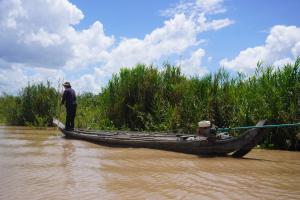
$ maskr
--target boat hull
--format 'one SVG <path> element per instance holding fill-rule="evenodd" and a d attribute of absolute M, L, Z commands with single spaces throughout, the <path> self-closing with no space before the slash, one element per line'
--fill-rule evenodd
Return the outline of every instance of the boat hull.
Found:
<path fill-rule="evenodd" d="M 83 140 L 104 145 L 113 146 L 131 147 L 142 148 L 147 148 L 164 150 L 199 155 L 225 155 L 232 154 L 236 157 L 241 157 L 245 155 L 261 141 L 262 137 L 266 134 L 266 130 L 263 128 L 254 128 L 245 132 L 240 136 L 227 139 L 219 140 L 212 142 L 205 140 L 198 141 L 194 140 L 191 141 L 182 139 L 180 136 L 173 134 L 143 134 L 125 132 L 119 131 L 115 132 L 99 131 L 72 130 L 65 130 L 63 124 L 57 120 L 54 119 L 53 123 L 58 126 L 59 129 L 67 138 Z M 264 125 L 266 121 L 261 121 L 256 125 L 259 126 Z M 234 153 L 240 151 L 240 153 Z"/>

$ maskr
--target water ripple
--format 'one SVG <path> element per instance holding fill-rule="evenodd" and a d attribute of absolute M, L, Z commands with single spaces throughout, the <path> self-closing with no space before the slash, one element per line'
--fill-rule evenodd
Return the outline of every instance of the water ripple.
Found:
<path fill-rule="evenodd" d="M 219 157 L 207 158 L 158 150 L 130 148 L 118 148 L 106 147 L 82 141 L 64 139 L 59 133 L 52 130 L 33 130 L 28 128 L 10 127 L 0 127 L 0 199 L 8 200 L 13 199 L 31 199 L 35 200 L 42 199 L 141 199 L 300 199 L 300 152 L 254 150 L 244 159 L 235 159 L 228 157 Z"/>

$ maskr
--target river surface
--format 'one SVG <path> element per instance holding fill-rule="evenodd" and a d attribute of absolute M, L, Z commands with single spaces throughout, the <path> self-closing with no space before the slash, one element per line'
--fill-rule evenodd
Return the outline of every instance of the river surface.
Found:
<path fill-rule="evenodd" d="M 146 149 L 108 147 L 98 145 L 83 141 L 66 139 L 56 130 L 35 130 L 24 127 L 9 127 L 1 126 L 0 131 L 0 200 L 15 200 L 78 199 L 82 200 L 105 199 L 271 199 L 300 199 L 300 152 L 296 152 L 265 150 L 253 150 L 243 159 L 236 159 L 229 157 L 214 157 L 208 158 L 165 151 Z"/>

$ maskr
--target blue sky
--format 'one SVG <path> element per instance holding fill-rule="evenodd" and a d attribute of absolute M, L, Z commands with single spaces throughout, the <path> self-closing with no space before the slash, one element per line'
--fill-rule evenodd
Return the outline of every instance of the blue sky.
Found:
<path fill-rule="evenodd" d="M 53 0 L 49 2 L 41 0 L 9 0 L 0 2 L 0 92 L 14 93 L 29 83 L 49 80 L 55 82 L 69 80 L 79 92 L 91 91 L 97 94 L 110 78 L 113 73 L 117 73 L 121 67 L 132 67 L 137 63 L 154 64 L 160 67 L 165 62 L 181 65 L 183 72 L 188 76 L 201 76 L 207 73 L 214 72 L 222 66 L 233 73 L 238 71 L 248 74 L 253 73 L 257 60 L 263 61 L 267 65 L 280 66 L 285 63 L 292 62 L 300 55 L 300 28 L 299 15 L 300 1 L 294 0 L 279 1 L 275 0 L 253 0 L 249 1 L 227 0 L 184 0 L 180 1 L 170 0 L 143 1 L 139 0 L 121 1 Z"/>
<path fill-rule="evenodd" d="M 214 58 L 211 63 L 211 71 L 215 71 L 220 67 L 219 62 L 222 58 L 227 57 L 231 58 L 235 56 L 243 49 L 263 44 L 271 28 L 276 25 L 294 25 L 298 27 L 300 24 L 300 15 L 298 11 L 300 8 L 300 1 L 294 0 L 281 1 L 271 0 L 253 0 L 249 1 L 231 0 L 225 0 L 224 5 L 228 10 L 223 16 L 231 18 L 235 21 L 234 25 L 223 29 L 219 31 L 203 33 L 201 37 L 206 39 L 208 43 L 204 45 L 208 54 Z M 85 17 L 77 27 L 79 29 L 87 28 L 92 23 L 97 20 L 101 21 L 105 27 L 105 31 L 108 35 L 112 35 L 131 38 L 134 37 L 142 39 L 148 33 L 158 27 L 163 26 L 163 21 L 167 19 L 161 15 L 160 12 L 179 2 L 174 0 L 166 0 L 142 1 L 138 0 L 124 1 L 115 0 L 102 2 L 98 1 L 72 0 L 72 2 L 80 8 L 86 14 Z"/>

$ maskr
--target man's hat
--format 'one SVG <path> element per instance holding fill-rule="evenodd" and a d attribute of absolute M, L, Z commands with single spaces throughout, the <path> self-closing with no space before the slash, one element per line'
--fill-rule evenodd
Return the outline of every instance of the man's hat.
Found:
<path fill-rule="evenodd" d="M 61 85 L 68 87 L 71 87 L 70 82 L 66 82 Z"/>
<path fill-rule="evenodd" d="M 211 122 L 209 121 L 202 121 L 198 122 L 198 127 L 202 128 L 206 128 L 211 126 Z"/>

